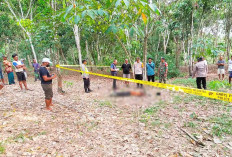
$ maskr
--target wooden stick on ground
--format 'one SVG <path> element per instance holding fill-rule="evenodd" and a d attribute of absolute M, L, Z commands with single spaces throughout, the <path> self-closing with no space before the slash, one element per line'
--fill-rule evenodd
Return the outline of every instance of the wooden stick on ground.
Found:
<path fill-rule="evenodd" d="M 185 130 L 181 128 L 178 128 L 182 131 L 193 140 L 199 145 L 204 146 L 206 145 L 202 142 L 198 140 Z"/>

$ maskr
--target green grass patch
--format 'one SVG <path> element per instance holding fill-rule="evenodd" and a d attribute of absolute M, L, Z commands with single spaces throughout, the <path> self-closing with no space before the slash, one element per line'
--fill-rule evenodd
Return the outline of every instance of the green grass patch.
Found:
<path fill-rule="evenodd" d="M 4 154 L 5 152 L 5 148 L 1 142 L 0 144 L 0 154 Z"/>
<path fill-rule="evenodd" d="M 13 140 L 16 142 L 19 142 L 21 139 L 24 143 L 25 137 L 23 133 L 21 133 L 19 134 L 14 137 L 13 136 Z"/>
<path fill-rule="evenodd" d="M 188 122 L 184 124 L 184 127 L 196 128 L 197 126 L 198 125 L 193 122 Z"/>
<path fill-rule="evenodd" d="M 218 117 L 214 117 L 210 119 L 210 123 L 211 122 L 213 123 L 212 132 L 215 135 L 220 137 L 225 134 L 227 134 L 232 135 L 232 119 L 230 115 L 222 114 L 224 115 L 222 115 Z"/>
<path fill-rule="evenodd" d="M 196 87 L 196 79 L 188 78 L 189 79 L 182 78 L 184 79 L 177 78 L 179 79 L 176 79 L 170 82 L 173 84 L 181 85 L 191 87 Z"/>
<path fill-rule="evenodd" d="M 208 89 L 216 91 L 222 91 L 224 89 L 228 89 L 232 86 L 228 83 L 228 81 L 223 80 L 225 81 L 213 80 L 215 81 L 210 81 L 207 86 L 208 88 Z"/>
<path fill-rule="evenodd" d="M 112 108 L 113 106 L 110 101 L 101 101 L 99 105 L 102 107 L 107 107 Z"/>

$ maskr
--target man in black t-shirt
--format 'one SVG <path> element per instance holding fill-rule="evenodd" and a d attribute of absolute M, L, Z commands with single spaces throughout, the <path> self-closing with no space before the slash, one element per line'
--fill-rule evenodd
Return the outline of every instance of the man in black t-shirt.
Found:
<path fill-rule="evenodd" d="M 125 63 L 123 64 L 121 68 L 123 69 L 123 78 L 130 78 L 130 74 L 131 66 L 132 65 L 128 64 L 128 59 L 125 59 Z M 129 82 L 127 81 L 125 81 L 125 83 L 128 87 L 129 86 Z"/>
<path fill-rule="evenodd" d="M 49 58 L 44 58 L 42 61 L 42 65 L 39 70 L 39 72 L 41 80 L 41 85 L 43 89 L 45 96 L 46 109 L 48 110 L 52 110 L 51 107 L 52 105 L 53 107 L 52 100 L 53 95 L 52 84 L 52 79 L 56 78 L 56 74 L 54 74 L 50 75 L 50 74 L 47 69 L 47 68 L 51 62 Z"/>

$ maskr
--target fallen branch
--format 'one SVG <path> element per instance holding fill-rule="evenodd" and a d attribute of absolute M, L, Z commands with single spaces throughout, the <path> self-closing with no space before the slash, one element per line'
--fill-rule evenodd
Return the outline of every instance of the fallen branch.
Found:
<path fill-rule="evenodd" d="M 185 130 L 181 128 L 178 128 L 182 131 L 193 140 L 197 143 L 196 144 L 203 146 L 204 146 L 206 145 L 202 142 L 198 140 Z"/>

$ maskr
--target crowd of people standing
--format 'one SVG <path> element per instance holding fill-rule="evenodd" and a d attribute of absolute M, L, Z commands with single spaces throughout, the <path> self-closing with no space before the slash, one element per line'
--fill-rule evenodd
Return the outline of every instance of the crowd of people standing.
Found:
<path fill-rule="evenodd" d="M 27 81 L 26 83 L 27 78 L 26 67 L 23 60 L 19 60 L 17 53 L 12 55 L 13 62 L 8 61 L 6 56 L 3 56 L 3 62 L 4 70 L 1 63 L 0 66 L 0 89 L 2 89 L 6 83 L 3 76 L 4 71 L 8 77 L 9 86 L 15 84 L 14 73 L 13 67 L 14 67 L 18 82 L 21 90 L 23 89 L 23 85 L 26 90 L 31 90 L 27 86 Z M 45 95 L 45 99 L 46 109 L 51 110 L 53 93 L 52 88 L 52 80 L 56 78 L 56 74 L 50 74 L 48 68 L 51 63 L 50 59 L 44 58 L 41 65 L 34 59 L 33 60 L 32 66 L 34 70 L 34 75 L 35 81 L 40 80 L 41 82 L 41 86 L 43 90 Z M 146 70 L 146 80 L 149 81 L 155 82 L 156 69 L 155 64 L 152 59 L 153 58 L 149 58 L 145 66 L 141 61 L 139 57 L 137 57 L 133 65 L 130 64 L 126 58 L 125 61 L 120 67 L 122 70 L 123 75 L 121 76 L 124 78 L 131 78 L 132 73 L 136 80 L 144 80 L 145 68 Z M 206 81 L 207 83 L 208 66 L 207 62 L 203 57 L 199 57 L 197 62 L 194 67 L 193 72 L 193 78 L 196 77 L 196 83 L 198 89 L 206 89 L 207 87 Z M 166 83 L 167 79 L 168 69 L 168 64 L 165 60 L 165 58 L 161 57 L 160 63 L 156 65 L 158 65 L 157 72 L 159 79 L 159 83 Z M 90 78 L 88 72 L 87 64 L 87 60 L 83 60 L 81 66 L 82 73 L 82 77 L 84 82 L 84 89 L 87 94 L 93 91 L 90 88 Z M 217 71 L 219 80 L 224 80 L 225 76 L 225 62 L 221 56 L 217 63 L 218 68 Z M 110 66 L 111 76 L 117 76 L 120 70 L 117 66 L 118 63 L 116 58 Z M 232 73 L 232 55 L 231 58 L 228 62 L 229 79 L 229 83 L 231 83 Z M 113 79 L 113 90 L 117 89 L 116 79 Z M 137 88 L 143 88 L 143 84 L 137 83 Z M 129 82 L 125 81 L 126 86 L 129 86 Z"/>

